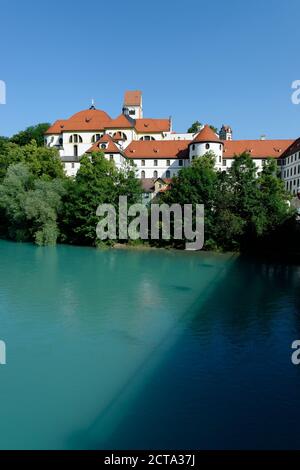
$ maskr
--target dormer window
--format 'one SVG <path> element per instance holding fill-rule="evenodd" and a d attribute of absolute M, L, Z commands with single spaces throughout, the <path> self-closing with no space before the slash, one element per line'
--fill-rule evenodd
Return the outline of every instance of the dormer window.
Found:
<path fill-rule="evenodd" d="M 102 149 L 106 149 L 106 145 L 108 145 L 106 143 L 102 143 L 100 147 Z"/>

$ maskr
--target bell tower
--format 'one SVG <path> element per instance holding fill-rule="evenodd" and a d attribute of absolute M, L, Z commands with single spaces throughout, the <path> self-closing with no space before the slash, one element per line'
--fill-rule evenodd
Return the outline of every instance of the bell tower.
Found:
<path fill-rule="evenodd" d="M 135 90 L 137 91 L 126 91 L 124 97 L 124 102 L 122 111 L 124 115 L 125 115 L 133 119 L 139 119 L 143 118 L 142 98 L 142 94 L 141 91 Z"/>

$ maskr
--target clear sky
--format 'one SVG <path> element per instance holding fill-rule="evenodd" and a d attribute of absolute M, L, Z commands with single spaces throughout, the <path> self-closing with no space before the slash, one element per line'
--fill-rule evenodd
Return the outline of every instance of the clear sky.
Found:
<path fill-rule="evenodd" d="M 0 80 L 5 80 L 7 87 L 7 105 L 0 105 L 0 135 L 10 135 L 32 124 L 66 118 L 78 111 L 89 107 L 92 98 L 96 99 L 96 106 L 114 117 L 120 113 L 124 90 L 129 89 L 143 90 L 144 117 L 173 117 L 173 128 L 184 132 L 195 119 L 220 127 L 222 123 L 232 125 L 235 139 L 259 138 L 262 133 L 269 138 L 295 138 L 300 136 L 300 107 L 291 103 L 291 83 L 300 78 L 300 53 L 299 0 L 253 0 L 249 2 L 234 0 L 150 0 L 116 0 L 112 1 L 92 0 L 77 1 L 65 0 L 38 1 L 0 0 Z"/>

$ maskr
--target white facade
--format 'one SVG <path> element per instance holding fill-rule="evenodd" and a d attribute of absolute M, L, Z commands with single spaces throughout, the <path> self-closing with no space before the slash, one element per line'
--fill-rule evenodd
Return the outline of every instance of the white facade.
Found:
<path fill-rule="evenodd" d="M 232 141 L 232 127 L 223 125 L 220 131 L 220 137 L 206 124 L 198 133 L 177 133 L 172 131 L 172 119 L 143 119 L 142 97 L 140 92 L 135 92 L 126 92 L 123 107 L 123 113 L 117 119 L 111 119 L 105 112 L 98 110 L 93 106 L 88 110 L 77 113 L 68 120 L 57 121 L 45 134 L 45 146 L 58 148 L 67 176 L 75 177 L 80 165 L 80 157 L 88 152 L 102 150 L 108 160 L 114 161 L 117 167 L 121 168 L 127 159 L 132 161 L 136 166 L 138 178 L 171 178 L 178 174 L 180 169 L 190 165 L 194 159 L 200 158 L 208 152 L 213 152 L 216 157 L 216 169 L 226 171 L 231 167 L 235 155 L 245 151 L 251 155 L 257 168 L 257 172 L 261 172 L 266 157 L 272 156 L 278 158 L 282 153 L 286 157 L 282 159 L 281 174 L 287 189 L 294 194 L 300 185 L 300 142 L 298 150 L 286 155 L 286 150 L 293 141 L 268 141 L 264 140 L 250 141 Z M 109 136 L 111 143 L 115 148 L 111 152 L 101 141 L 102 137 Z M 132 154 L 128 150 L 134 142 L 138 143 Z M 164 141 L 167 145 L 161 153 L 159 147 Z"/>
<path fill-rule="evenodd" d="M 293 194 L 297 194 L 297 191 L 300 186 L 300 143 L 298 139 L 285 154 L 281 160 L 281 176 L 285 184 L 285 189 Z"/>

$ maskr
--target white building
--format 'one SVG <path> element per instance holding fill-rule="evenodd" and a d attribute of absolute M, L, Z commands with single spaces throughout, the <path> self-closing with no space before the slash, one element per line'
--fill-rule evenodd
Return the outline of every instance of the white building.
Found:
<path fill-rule="evenodd" d="M 257 166 L 257 172 L 261 171 L 266 158 L 271 157 L 283 162 L 282 175 L 288 189 L 294 193 L 300 182 L 300 149 L 296 151 L 292 144 L 298 143 L 293 140 L 267 140 L 263 138 L 256 140 L 233 140 L 231 127 L 223 125 L 218 136 L 207 124 L 197 133 L 177 133 L 173 131 L 171 118 L 160 119 L 148 118 L 143 117 L 142 95 L 140 91 L 126 91 L 122 111 L 119 116 L 113 119 L 105 112 L 94 107 L 77 113 L 65 120 L 58 120 L 48 129 L 45 135 L 45 145 L 58 148 L 68 176 L 75 176 L 80 164 L 80 158 L 83 154 L 101 150 L 107 159 L 114 161 L 117 167 L 121 167 L 126 159 L 134 162 L 137 168 L 137 176 L 142 179 L 172 178 L 182 168 L 190 165 L 193 159 L 201 157 L 209 151 L 215 152 L 216 160 L 216 168 L 220 170 L 227 170 L 232 164 L 235 155 L 245 152 L 249 153 Z"/>
<path fill-rule="evenodd" d="M 296 139 L 298 140 L 293 141 L 289 147 L 284 151 L 280 157 L 279 161 L 281 169 L 281 176 L 285 184 L 286 189 L 293 194 L 297 193 L 298 188 L 300 188 L 300 138 Z"/>

